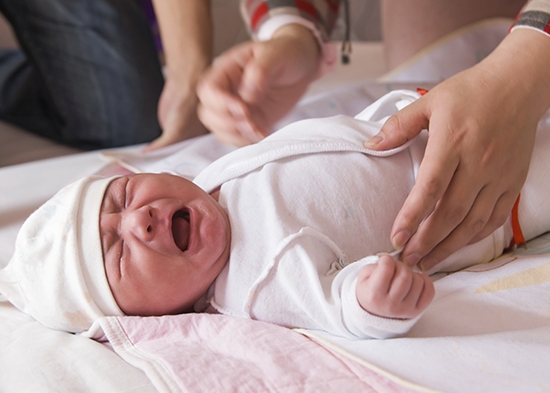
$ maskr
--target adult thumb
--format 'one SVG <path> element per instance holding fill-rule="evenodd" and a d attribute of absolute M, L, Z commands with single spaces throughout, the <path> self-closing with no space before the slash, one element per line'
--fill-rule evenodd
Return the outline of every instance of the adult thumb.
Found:
<path fill-rule="evenodd" d="M 285 55 L 280 51 L 280 47 L 269 41 L 259 43 L 253 50 L 253 55 L 244 68 L 241 83 L 239 87 L 239 94 L 245 103 L 255 103 L 262 99 L 269 90 L 271 86 L 277 85 L 282 77 L 285 66 L 289 66 L 286 62 Z"/>
<path fill-rule="evenodd" d="M 399 111 L 388 119 L 384 124 L 379 132 L 364 144 L 365 148 L 376 150 L 388 150 L 398 147 L 402 145 L 419 134 L 423 129 L 427 129 L 429 124 L 429 116 L 427 113 L 427 101 L 423 97 Z"/>

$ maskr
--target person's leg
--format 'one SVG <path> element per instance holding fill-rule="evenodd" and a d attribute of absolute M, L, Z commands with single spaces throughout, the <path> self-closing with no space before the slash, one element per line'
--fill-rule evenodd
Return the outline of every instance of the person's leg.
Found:
<path fill-rule="evenodd" d="M 37 79 L 37 74 L 31 66 L 23 52 L 17 49 L 2 49 L 0 52 L 0 118 L 30 131 L 41 131 L 43 135 L 53 135 L 56 130 L 54 117 L 56 113 L 55 108 L 43 99 L 43 95 L 39 87 L 40 83 Z"/>
<path fill-rule="evenodd" d="M 99 148 L 147 142 L 161 134 L 157 119 L 157 103 L 164 83 L 154 43 L 139 0 L 0 0 L 0 10 L 11 23 L 25 55 L 4 52 L 0 57 L 0 118 L 17 124 L 29 130 L 71 145 L 83 148 Z"/>
<path fill-rule="evenodd" d="M 430 0 L 382 0 L 381 8 L 382 28 L 382 34 L 385 50 L 386 69 L 391 70 L 413 56 L 419 51 L 443 36 L 469 24 L 485 19 L 495 17 L 515 18 L 527 0 L 456 0 L 452 1 Z"/>

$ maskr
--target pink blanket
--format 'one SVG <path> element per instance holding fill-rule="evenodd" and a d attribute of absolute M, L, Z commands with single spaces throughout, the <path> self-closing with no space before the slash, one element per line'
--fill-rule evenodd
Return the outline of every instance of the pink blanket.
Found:
<path fill-rule="evenodd" d="M 342 355 L 335 353 L 295 331 L 261 322 L 221 315 L 203 314 L 189 314 L 163 317 L 112 317 L 101 319 L 100 324 L 107 338 L 117 353 L 129 363 L 143 370 L 160 392 L 232 392 L 236 391 L 257 392 L 269 391 L 274 392 L 403 392 L 408 390 L 398 384 Z"/>

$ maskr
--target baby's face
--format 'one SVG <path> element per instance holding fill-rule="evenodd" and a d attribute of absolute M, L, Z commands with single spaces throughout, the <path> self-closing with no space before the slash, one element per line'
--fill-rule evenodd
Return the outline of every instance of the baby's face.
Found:
<path fill-rule="evenodd" d="M 122 177 L 113 181 L 106 190 L 100 212 L 100 232 L 106 275 L 117 304 L 128 315 L 161 315 L 179 313 L 188 310 L 208 288 L 228 261 L 230 244 L 230 229 L 228 217 L 217 201 L 193 183 L 183 178 L 166 174 L 141 174 Z"/>

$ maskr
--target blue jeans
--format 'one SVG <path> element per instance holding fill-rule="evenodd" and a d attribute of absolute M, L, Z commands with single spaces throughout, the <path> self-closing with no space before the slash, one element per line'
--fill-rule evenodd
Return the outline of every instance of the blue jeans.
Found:
<path fill-rule="evenodd" d="M 157 117 L 157 104 L 164 82 L 153 38 L 139 0 L 0 0 L 0 10 L 11 24 L 23 50 L 0 50 L 0 119 L 16 124 L 27 130 L 69 145 L 85 149 L 112 147 L 147 142 L 161 135 Z"/>

